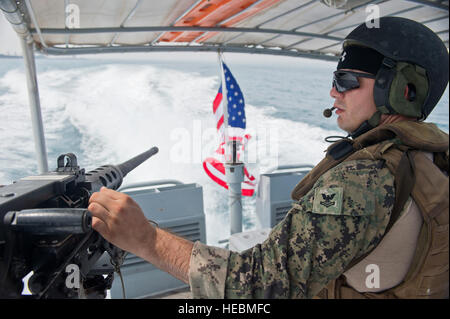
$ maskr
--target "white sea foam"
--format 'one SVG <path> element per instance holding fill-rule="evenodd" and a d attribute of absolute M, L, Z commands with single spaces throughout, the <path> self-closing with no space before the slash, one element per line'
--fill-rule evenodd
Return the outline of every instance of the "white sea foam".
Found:
<path fill-rule="evenodd" d="M 26 83 L 24 74 L 18 70 L 14 70 L 9 72 L 0 79 L 0 87 L 5 88 L 6 93 L 0 95 L 0 109 L 1 113 L 0 120 L 0 147 L 1 145 L 0 162 L 1 171 L 0 180 L 0 184 L 8 184 L 12 182 L 11 178 L 13 174 L 23 170 L 27 175 L 37 168 L 34 152 L 34 145 L 30 120 L 30 115 L 26 90 L 21 83 Z"/>

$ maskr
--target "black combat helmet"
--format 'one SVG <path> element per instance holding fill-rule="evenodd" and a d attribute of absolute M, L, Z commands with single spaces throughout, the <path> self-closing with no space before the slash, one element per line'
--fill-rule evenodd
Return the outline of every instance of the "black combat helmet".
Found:
<path fill-rule="evenodd" d="M 431 112 L 443 94 L 447 85 L 449 77 L 449 55 L 446 47 L 440 38 L 432 31 L 422 24 L 405 18 L 395 17 L 380 17 L 379 26 L 370 28 L 365 22 L 352 31 L 344 40 L 343 47 L 354 45 L 368 47 L 382 54 L 384 58 L 377 73 L 374 88 L 374 97 L 378 112 L 378 120 L 371 122 L 372 126 L 378 126 L 380 113 L 387 114 L 401 114 L 424 120 Z"/>

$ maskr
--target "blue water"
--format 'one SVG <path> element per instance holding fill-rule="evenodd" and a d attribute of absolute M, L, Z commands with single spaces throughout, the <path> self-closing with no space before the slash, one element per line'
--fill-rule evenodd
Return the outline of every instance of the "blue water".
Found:
<path fill-rule="evenodd" d="M 211 106 L 219 85 L 218 65 L 216 56 L 205 55 L 205 59 L 183 60 L 182 56 L 172 59 L 143 58 L 131 60 L 107 58 L 83 59 L 61 58 L 36 58 L 42 111 L 48 154 L 49 169 L 55 169 L 58 154 L 71 152 L 76 154 L 80 166 L 90 170 L 100 165 L 119 163 L 155 145 L 159 147 L 160 152 L 127 176 L 125 183 L 149 180 L 173 178 L 186 182 L 197 182 L 203 186 L 208 242 L 213 244 L 228 237 L 228 221 L 226 191 L 215 184 L 204 173 L 201 163 L 204 158 L 212 155 L 218 143 Z M 250 141 L 257 152 L 256 161 L 248 165 L 255 176 L 273 166 L 287 164 L 317 164 L 328 144 L 322 140 L 329 135 L 343 135 L 336 124 L 335 117 L 326 120 L 322 115 L 323 109 L 332 105 L 333 101 L 329 95 L 331 76 L 335 63 L 302 59 L 272 57 L 245 59 L 230 54 L 225 57 L 244 94 L 246 105 L 247 128 L 252 137 Z M 0 59 L 0 184 L 8 184 L 24 176 L 37 173 L 24 69 L 22 59 Z M 444 131 L 449 132 L 448 89 L 427 121 L 436 123 Z M 254 227 L 254 198 L 244 198 L 244 230 Z"/>

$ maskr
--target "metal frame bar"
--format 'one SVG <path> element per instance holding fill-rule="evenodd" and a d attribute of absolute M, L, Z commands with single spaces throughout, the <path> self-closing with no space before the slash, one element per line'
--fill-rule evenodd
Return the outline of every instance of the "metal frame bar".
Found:
<path fill-rule="evenodd" d="M 48 171 L 48 165 L 46 147 L 44 131 L 41 111 L 39 93 L 37 80 L 33 46 L 33 42 L 27 43 L 26 39 L 22 38 L 20 40 L 22 48 L 25 65 L 28 93 L 29 103 L 31 115 L 32 129 L 34 140 L 37 159 L 38 169 L 39 173 L 44 173 Z"/>
<path fill-rule="evenodd" d="M 25 3 L 31 20 L 35 27 L 36 33 L 37 33 L 42 45 L 46 48 L 48 47 L 44 40 L 40 29 L 35 16 L 33 9 L 29 0 L 25 0 Z"/>
<path fill-rule="evenodd" d="M 391 16 L 395 15 L 400 14 L 418 9 L 423 8 L 422 4 L 417 6 L 412 7 L 405 9 L 403 9 L 399 11 L 394 12 L 385 16 Z M 333 33 L 350 28 L 355 27 L 360 25 L 362 23 L 359 23 L 355 24 L 349 25 L 342 27 L 340 27 L 336 29 L 331 30 L 325 33 L 325 34 L 329 34 Z"/>
<path fill-rule="evenodd" d="M 38 170 L 40 173 L 44 173 L 48 171 L 48 163 L 44 131 L 38 86 L 34 52 L 33 47 L 35 43 L 26 43 L 24 39 L 21 39 L 21 43 L 25 64 L 29 101 L 33 134 L 38 165 Z M 26 7 L 31 20 L 35 27 L 42 45 L 45 48 L 49 48 L 48 47 L 44 40 L 35 16 L 33 9 L 29 0 L 25 0 Z"/>
<path fill-rule="evenodd" d="M 253 7 L 265 0 L 258 0 L 243 10 L 223 20 L 216 24 L 217 27 L 223 24 L 246 12 Z M 196 42 L 199 39 L 207 34 L 209 32 L 203 32 L 203 33 L 190 42 L 189 45 Z"/>
<path fill-rule="evenodd" d="M 335 46 L 340 44 L 340 42 L 335 42 L 335 43 L 328 45 L 317 50 L 324 50 Z"/>
<path fill-rule="evenodd" d="M 255 26 L 255 28 L 259 28 L 263 25 L 275 20 L 286 15 L 301 9 L 311 4 L 316 2 L 318 0 L 312 0 L 299 6 L 295 8 L 289 10 L 283 13 L 269 19 Z M 226 40 L 223 44 L 225 45 L 230 42 L 241 36 L 246 33 L 241 33 L 232 38 L 228 40 Z"/>
<path fill-rule="evenodd" d="M 418 5 L 416 6 L 394 12 L 386 16 L 391 16 L 411 11 L 422 8 L 424 7 L 422 5 Z M 335 29 L 329 31 L 323 34 L 328 35 L 332 33 L 351 28 L 358 26 L 362 23 L 360 21 L 360 23 L 349 25 Z M 297 42 L 293 43 L 286 47 L 285 48 L 285 49 L 289 49 L 299 44 L 312 40 L 312 38 L 308 38 Z M 334 44 L 324 47 L 325 48 L 331 47 L 336 45 L 336 43 L 332 43 Z M 320 50 L 323 48 L 320 48 L 316 50 Z"/>
<path fill-rule="evenodd" d="M 272 33 L 283 35 L 305 36 L 321 38 L 338 41 L 343 40 L 343 38 L 306 32 L 301 32 L 288 30 L 270 29 L 240 28 L 206 27 L 180 26 L 151 26 L 147 27 L 131 27 L 119 28 L 115 27 L 111 28 L 88 28 L 66 29 L 40 29 L 39 31 L 35 29 L 31 29 L 30 32 L 34 34 L 39 32 L 43 34 L 92 34 L 105 33 L 150 32 L 166 31 L 173 32 L 187 31 L 194 32 L 233 32 L 256 33 Z"/>
<path fill-rule="evenodd" d="M 252 8 L 265 0 L 258 0 L 256 1 L 246 8 L 227 18 L 218 23 L 218 25 L 224 24 L 242 14 L 246 12 Z"/>
<path fill-rule="evenodd" d="M 194 3 L 186 10 L 179 16 L 170 24 L 171 28 L 173 26 L 179 21 L 189 12 L 194 8 L 200 3 L 204 0 L 198 0 Z M 151 44 L 154 45 L 161 37 L 165 32 L 161 32 L 156 38 L 152 40 Z"/>
<path fill-rule="evenodd" d="M 147 45 L 141 46 L 134 46 L 88 47 L 76 47 L 67 49 L 65 48 L 51 47 L 42 50 L 44 53 L 54 55 L 66 55 L 89 54 L 114 53 L 137 52 L 216 52 L 219 50 L 222 52 L 228 52 L 254 54 L 265 54 L 281 56 L 300 57 L 331 61 L 337 61 L 338 57 L 333 55 L 307 52 L 303 52 L 296 50 L 287 50 L 264 48 L 232 46 L 208 45 L 205 44 L 200 46 L 168 46 L 164 45 L 158 46 L 151 46 Z"/>
<path fill-rule="evenodd" d="M 265 24 L 266 24 L 275 20 L 286 15 L 301 9 L 310 5 L 317 2 L 317 0 L 312 0 L 299 6 L 295 8 L 289 10 L 283 13 L 269 19 L 261 23 L 256 26 L 258 28 Z"/>
<path fill-rule="evenodd" d="M 69 3 L 69 0 L 64 0 L 64 10 L 65 24 L 66 28 L 67 26 L 67 21 L 66 23 L 67 19 L 66 21 L 67 17 L 67 14 L 66 9 Z M 65 45 L 67 49 L 69 47 L 68 42 L 69 44 L 69 37 L 70 37 L 69 35 L 65 35 Z"/>
<path fill-rule="evenodd" d="M 431 19 L 424 21 L 421 22 L 424 24 L 430 23 L 444 19 L 448 19 L 449 17 L 448 13 L 447 15 Z"/>
<path fill-rule="evenodd" d="M 134 7 L 132 9 L 126 17 L 122 22 L 120 25 L 121 28 L 125 26 L 123 25 L 133 16 L 141 2 L 143 1 L 141 0 L 137 0 Z M 111 41 L 110 40 L 109 46 L 113 45 L 116 39 L 117 39 L 118 33 L 115 33 Z"/>
<path fill-rule="evenodd" d="M 372 3 L 381 3 L 386 1 L 388 0 L 375 0 L 356 6 L 350 10 L 339 12 L 333 15 L 324 17 L 319 19 L 299 26 L 292 29 L 290 30 L 292 31 L 296 31 L 302 28 L 316 24 L 323 21 L 327 20 L 346 14 L 350 11 L 354 11 L 362 7 Z M 257 45 L 261 45 L 272 40 L 277 38 L 281 36 L 282 35 L 277 35 L 273 37 L 265 40 L 256 44 Z"/>
<path fill-rule="evenodd" d="M 171 42 L 177 42 L 177 39 L 181 37 L 183 33 L 182 31 L 180 34 L 178 34 L 175 38 L 170 41 Z M 201 18 L 201 20 L 207 19 L 206 18 L 210 15 L 212 14 L 216 11 L 212 11 L 210 12 L 206 15 Z M 190 11 L 186 13 L 186 14 L 190 12 Z"/>
<path fill-rule="evenodd" d="M 279 33 L 278 35 L 276 35 L 270 38 L 256 44 L 257 45 L 261 45 L 267 42 L 277 38 L 281 36 Z M 300 28 L 304 26 L 299 26 L 301 27 L 297 27 L 293 29 L 291 29 L 291 31 L 295 31 Z M 337 15 L 338 15 L 342 13 L 338 13 Z M 315 3 L 318 1 L 314 1 Z M 312 2 L 308 3 L 309 4 Z"/>
<path fill-rule="evenodd" d="M 411 11 L 425 7 L 422 5 L 417 5 L 417 6 L 412 7 L 398 11 L 397 11 L 385 16 L 392 16 L 406 12 Z M 358 26 L 360 24 L 352 24 L 354 25 L 350 25 L 336 29 L 330 31 L 324 34 L 328 34 L 343 30 L 354 27 Z M 317 49 L 318 51 L 323 50 L 337 45 L 341 42 L 336 42 L 334 43 Z M 442 19 L 446 17 L 448 18 L 448 14 L 447 16 L 431 19 L 432 20 L 421 22 L 424 23 L 428 23 Z M 291 48 L 293 45 L 290 45 L 290 46 L 286 48 Z M 299 44 L 300 43 L 296 43 L 295 45 Z"/>

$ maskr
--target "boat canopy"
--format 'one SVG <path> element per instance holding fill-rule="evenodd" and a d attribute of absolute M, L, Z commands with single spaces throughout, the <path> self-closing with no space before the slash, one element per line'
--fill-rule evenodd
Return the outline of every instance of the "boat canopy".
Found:
<path fill-rule="evenodd" d="M 377 16 L 400 16 L 421 22 L 437 33 L 448 47 L 449 40 L 448 19 L 449 1 L 429 0 L 379 0 L 375 1 L 361 0 L 166 0 L 109 0 L 105 1 L 79 0 L 0 0 L 0 7 L 19 35 L 33 41 L 36 49 L 46 54 L 67 55 L 115 52 L 178 51 L 213 51 L 272 54 L 291 56 L 301 56 L 329 60 L 335 60 L 340 52 L 342 39 L 356 26 L 366 21 L 371 22 Z"/>

